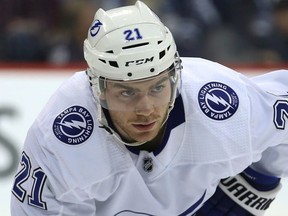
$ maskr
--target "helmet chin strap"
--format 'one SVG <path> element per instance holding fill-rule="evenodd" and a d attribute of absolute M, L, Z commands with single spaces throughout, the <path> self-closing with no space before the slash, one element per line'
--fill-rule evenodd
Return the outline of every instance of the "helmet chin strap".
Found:
<path fill-rule="evenodd" d="M 99 127 L 104 129 L 114 137 L 119 143 L 129 146 L 139 146 L 144 144 L 146 142 L 134 142 L 130 143 L 123 141 L 123 140 L 119 134 L 109 126 L 106 116 L 101 106 L 101 105 L 98 104 L 98 110 L 100 118 L 98 120 L 101 125 L 103 125 Z"/>
<path fill-rule="evenodd" d="M 117 132 L 109 126 L 106 116 L 101 106 L 100 105 L 96 105 L 98 106 L 98 110 L 100 118 L 98 120 L 101 125 L 103 125 L 99 127 L 104 129 L 114 137 L 120 144 L 124 144 L 125 145 L 134 147 L 143 145 L 144 144 L 150 141 L 138 142 L 125 142 Z M 165 124 L 168 119 L 170 113 L 174 106 L 174 101 L 169 103 L 172 103 L 170 104 L 168 109 L 164 120 L 160 128 L 162 128 Z"/>

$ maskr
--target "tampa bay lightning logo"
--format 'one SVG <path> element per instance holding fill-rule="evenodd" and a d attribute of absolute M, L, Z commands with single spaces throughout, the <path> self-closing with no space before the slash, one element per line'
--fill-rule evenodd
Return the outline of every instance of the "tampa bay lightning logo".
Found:
<path fill-rule="evenodd" d="M 88 110 L 83 107 L 79 106 L 73 106 L 68 108 L 58 115 L 54 121 L 53 126 L 53 131 L 56 137 L 61 141 L 67 144 L 73 145 L 77 145 L 84 142 L 85 141 L 89 138 L 92 133 L 94 125 L 92 117 Z"/>
<path fill-rule="evenodd" d="M 234 115 L 234 114 L 237 110 L 239 105 L 239 99 L 235 91 L 227 85 L 219 82 L 211 82 L 206 84 L 199 90 L 198 97 L 198 101 L 201 109 L 205 115 L 214 120 L 224 120 L 229 118 Z"/>
<path fill-rule="evenodd" d="M 98 33 L 100 31 L 100 27 L 103 25 L 98 19 L 94 21 L 90 29 L 90 35 L 93 37 L 95 37 Z"/>

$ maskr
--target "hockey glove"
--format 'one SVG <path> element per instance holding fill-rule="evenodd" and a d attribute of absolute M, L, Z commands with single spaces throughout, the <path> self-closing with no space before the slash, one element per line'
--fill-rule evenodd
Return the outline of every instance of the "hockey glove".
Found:
<path fill-rule="evenodd" d="M 264 215 L 266 208 L 267 210 L 271 203 L 275 198 L 281 187 L 280 178 L 265 175 L 257 172 L 251 168 L 248 168 L 238 175 L 221 180 L 215 192 L 211 198 L 198 210 L 195 216 L 251 216 L 253 215 L 260 216 Z"/>

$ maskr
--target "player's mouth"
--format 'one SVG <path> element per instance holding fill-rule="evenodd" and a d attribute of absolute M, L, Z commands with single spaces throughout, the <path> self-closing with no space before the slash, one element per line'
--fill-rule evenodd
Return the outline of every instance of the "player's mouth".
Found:
<path fill-rule="evenodd" d="M 137 124 L 139 123 L 132 124 L 134 128 L 135 128 L 140 131 L 147 131 L 152 130 L 154 126 L 156 123 L 157 122 L 153 122 L 151 123 L 147 123 Z"/>

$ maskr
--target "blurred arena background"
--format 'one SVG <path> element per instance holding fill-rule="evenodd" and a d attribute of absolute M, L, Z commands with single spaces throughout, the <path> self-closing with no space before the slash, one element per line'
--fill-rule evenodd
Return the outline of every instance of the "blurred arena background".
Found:
<path fill-rule="evenodd" d="M 224 63 L 250 63 L 273 64 L 288 60 L 288 4 L 287 0 L 182 0 L 142 0 L 154 10 L 173 33 L 181 56 L 194 56 L 206 58 Z M 136 0 L 24 0 L 1 0 L 0 15 L 0 62 L 30 61 L 37 62 L 44 62 L 52 64 L 61 64 L 83 62 L 82 46 L 89 26 L 92 21 L 95 11 L 100 7 L 106 10 L 122 5 L 134 4 Z"/>
<path fill-rule="evenodd" d="M 135 0 L 52 0 L 48 1 L 40 0 L 0 0 L 0 113 L 0 202 L 1 216 L 9 216 L 9 202 L 12 183 L 22 146 L 28 129 L 39 112 L 55 89 L 74 72 L 87 69 L 83 56 L 83 41 L 96 10 L 100 7 L 106 10 L 122 5 L 134 4 Z M 282 68 L 287 69 L 288 64 L 288 0 L 156 0 L 142 0 L 154 10 L 173 33 L 181 56 L 203 57 L 231 67 L 250 76 Z M 285 180 L 283 189 L 265 216 L 287 216 L 288 207 L 285 202 L 288 192 L 288 181 Z"/>

